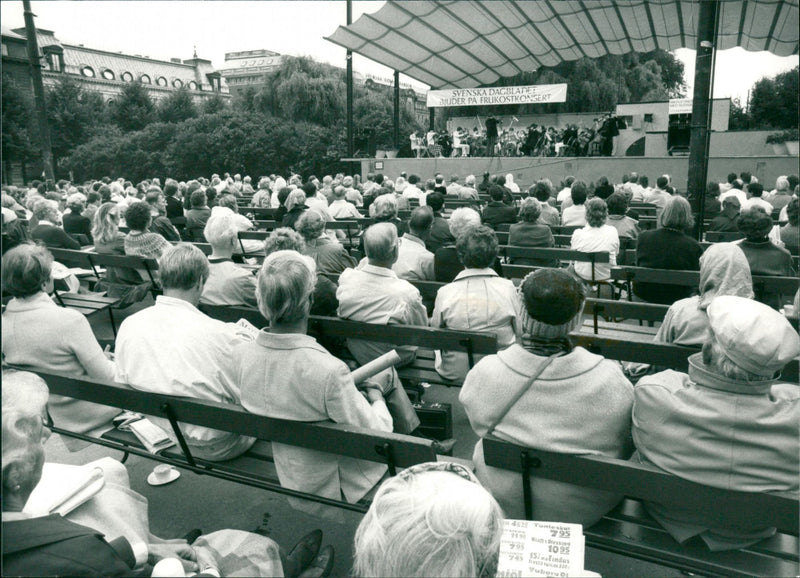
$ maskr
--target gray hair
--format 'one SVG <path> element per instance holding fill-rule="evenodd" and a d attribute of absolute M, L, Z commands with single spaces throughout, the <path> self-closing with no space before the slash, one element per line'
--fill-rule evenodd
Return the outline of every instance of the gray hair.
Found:
<path fill-rule="evenodd" d="M 74 192 L 76 193 L 70 195 L 67 199 L 67 205 L 71 210 L 75 211 L 79 211 L 84 208 L 87 200 L 85 195 L 79 192 Z"/>
<path fill-rule="evenodd" d="M 268 255 L 264 261 L 258 275 L 256 296 L 259 309 L 263 316 L 272 323 L 288 323 L 300 321 L 309 314 L 311 305 L 310 298 L 314 291 L 316 280 L 316 266 L 314 260 L 295 251 L 281 250 Z"/>
<path fill-rule="evenodd" d="M 201 281 L 205 283 L 209 275 L 209 265 L 205 254 L 197 247 L 190 243 L 179 243 L 166 250 L 158 260 L 159 271 L 161 283 L 164 289 L 176 289 L 187 290 L 191 289 Z"/>
<path fill-rule="evenodd" d="M 690 230 L 694 226 L 694 221 L 690 204 L 685 198 L 675 195 L 667 200 L 664 208 L 658 218 L 658 223 L 659 227 L 666 227 L 686 231 Z"/>
<path fill-rule="evenodd" d="M 369 227 L 364 234 L 364 245 L 367 256 L 370 260 L 375 260 L 381 262 L 390 262 L 394 257 L 394 252 L 398 244 L 397 230 L 394 224 L 390 223 L 378 223 Z"/>
<path fill-rule="evenodd" d="M 457 239 L 461 234 L 471 227 L 481 226 L 481 218 L 479 213 L 473 209 L 468 207 L 461 207 L 454 210 L 451 215 L 449 221 L 449 229 L 452 236 Z"/>
<path fill-rule="evenodd" d="M 310 210 L 303 213 L 299 218 L 295 224 L 295 229 L 307 242 L 319 238 L 324 232 L 326 223 L 325 219 L 315 210 Z M 337 189 L 342 188 L 337 186 Z"/>
<path fill-rule="evenodd" d="M 533 197 L 528 197 L 523 199 L 519 211 L 519 216 L 522 221 L 532 223 L 536 222 L 541 214 L 541 206 L 538 200 Z"/>
<path fill-rule="evenodd" d="M 54 218 L 57 219 L 58 213 L 58 204 L 56 201 L 47 199 L 42 199 L 35 202 L 33 209 L 33 214 L 37 220 L 45 220 L 50 221 Z"/>
<path fill-rule="evenodd" d="M 13 297 L 29 297 L 35 295 L 43 290 L 43 286 L 48 283 L 51 277 L 53 258 L 51 254 L 46 248 L 30 243 L 25 243 L 9 250 L 2 257 L 2 267 L 0 271 L 0 278 L 2 282 L 2 289 L 4 293 Z"/>
<path fill-rule="evenodd" d="M 381 576 L 422 576 L 487 577 L 495 575 L 503 524 L 503 514 L 495 499 L 479 483 L 448 471 L 428 471 L 410 475 L 397 475 L 383 482 L 358 528 L 355 537 L 354 575 L 358 577 Z"/>
<path fill-rule="evenodd" d="M 376 198 L 370 207 L 370 213 L 373 218 L 380 220 L 389 220 L 394 218 L 397 214 L 398 206 L 397 201 L 392 194 L 383 194 Z"/>
<path fill-rule="evenodd" d="M 586 201 L 585 206 L 586 218 L 587 222 L 590 227 L 600 227 L 606 223 L 608 212 L 606 201 L 598 197 L 594 197 Z"/>
<path fill-rule="evenodd" d="M 281 227 L 273 231 L 264 243 L 264 251 L 266 256 L 281 250 L 291 250 L 304 253 L 306 248 L 305 243 L 301 235 L 292 229 L 287 227 Z"/>
<path fill-rule="evenodd" d="M 207 242 L 211 244 L 213 248 L 227 248 L 236 244 L 238 237 L 238 229 L 235 223 L 234 214 L 228 211 L 219 211 L 211 215 L 206 224 L 204 230 L 204 236 Z"/>
<path fill-rule="evenodd" d="M 709 339 L 704 344 L 702 350 L 702 358 L 705 365 L 713 372 L 733 380 L 740 381 L 761 381 L 772 378 L 774 376 L 772 372 L 768 372 L 764 374 L 756 374 L 743 369 L 734 363 L 727 355 L 724 348 L 718 341 L 710 327 L 709 329 Z"/>

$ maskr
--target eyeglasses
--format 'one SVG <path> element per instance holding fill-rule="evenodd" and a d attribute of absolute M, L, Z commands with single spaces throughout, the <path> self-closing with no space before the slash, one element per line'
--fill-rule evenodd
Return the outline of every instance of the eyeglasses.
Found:
<path fill-rule="evenodd" d="M 42 426 L 47 429 L 52 430 L 54 425 L 54 422 L 47 408 L 45 411 L 45 415 L 40 416 L 42 421 Z"/>

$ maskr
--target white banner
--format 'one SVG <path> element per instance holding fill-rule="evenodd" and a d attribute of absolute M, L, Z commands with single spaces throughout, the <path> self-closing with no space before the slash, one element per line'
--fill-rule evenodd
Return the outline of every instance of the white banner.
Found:
<path fill-rule="evenodd" d="M 669 100 L 668 109 L 668 115 L 681 114 L 691 114 L 693 101 L 691 98 L 685 98 L 681 99 L 673 99 Z"/>
<path fill-rule="evenodd" d="M 567 93 L 567 84 L 555 84 L 551 85 L 536 85 L 462 89 L 432 90 L 427 92 L 427 107 L 444 107 L 515 104 L 536 104 L 566 102 Z"/>

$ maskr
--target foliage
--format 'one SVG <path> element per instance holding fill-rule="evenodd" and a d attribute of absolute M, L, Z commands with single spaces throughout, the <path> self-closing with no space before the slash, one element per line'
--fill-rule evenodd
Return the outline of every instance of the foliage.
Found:
<path fill-rule="evenodd" d="M 766 144 L 778 144 L 786 142 L 796 141 L 800 140 L 800 131 L 796 128 L 795 128 L 769 134 L 766 138 Z"/>
<path fill-rule="evenodd" d="M 111 119 L 124 131 L 131 131 L 140 130 L 155 120 L 155 106 L 147 90 L 141 82 L 137 81 L 125 84 L 121 93 L 111 107 Z"/>
<path fill-rule="evenodd" d="M 30 120 L 34 118 L 34 109 L 29 97 L 14 81 L 9 75 L 3 75 L 0 90 L 2 94 L 2 159 L 7 160 L 20 161 L 24 162 L 36 158 L 39 154 L 35 145 L 39 139 L 34 140 L 33 135 L 29 127 Z"/>
<path fill-rule="evenodd" d="M 794 128 L 798 126 L 798 95 L 800 75 L 800 66 L 778 75 L 773 78 L 763 78 L 756 82 L 751 93 L 750 113 L 755 128 Z"/>
<path fill-rule="evenodd" d="M 752 122 L 752 118 L 749 112 L 744 109 L 739 98 L 732 98 L 731 103 L 729 117 L 729 130 L 736 131 L 748 130 L 751 126 Z"/>
<path fill-rule="evenodd" d="M 197 108 L 193 100 L 191 95 L 186 87 L 181 87 L 176 91 L 171 93 L 158 104 L 157 108 L 158 116 L 161 122 L 170 123 L 175 123 L 184 121 L 190 118 L 196 117 L 198 113 Z"/>
<path fill-rule="evenodd" d="M 56 161 L 67 154 L 75 147 L 88 141 L 94 134 L 97 128 L 104 123 L 106 114 L 106 106 L 101 95 L 95 91 L 83 89 L 82 85 L 67 75 L 63 75 L 55 85 L 46 91 L 47 113 L 51 144 L 51 150 Z"/>
<path fill-rule="evenodd" d="M 202 104 L 202 112 L 205 114 L 215 114 L 224 110 L 227 106 L 226 101 L 218 93 L 214 93 L 212 96 L 204 100 Z"/>

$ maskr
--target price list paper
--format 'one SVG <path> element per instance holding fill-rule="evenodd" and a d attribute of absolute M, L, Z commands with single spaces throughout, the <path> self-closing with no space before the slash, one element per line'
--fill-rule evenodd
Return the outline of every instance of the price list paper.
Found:
<path fill-rule="evenodd" d="M 569 577 L 584 575 L 584 554 L 585 542 L 581 525 L 519 520 L 505 520 L 501 542 L 497 578 L 548 577 Z"/>

